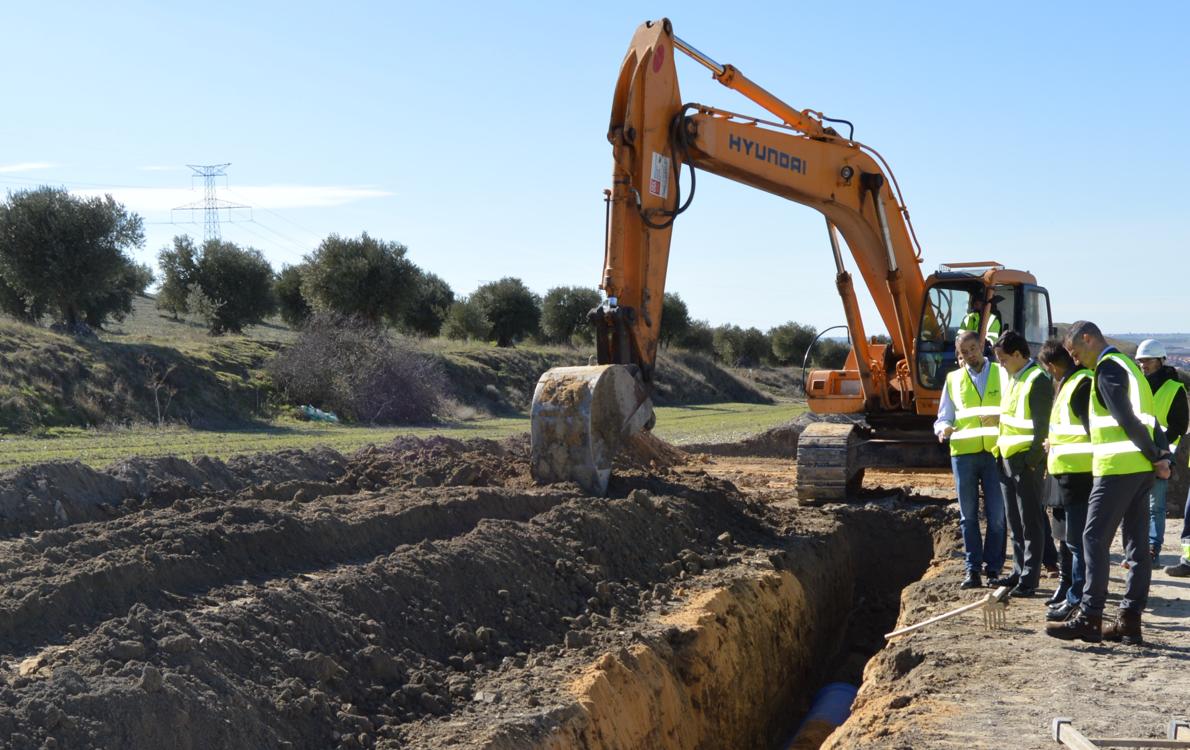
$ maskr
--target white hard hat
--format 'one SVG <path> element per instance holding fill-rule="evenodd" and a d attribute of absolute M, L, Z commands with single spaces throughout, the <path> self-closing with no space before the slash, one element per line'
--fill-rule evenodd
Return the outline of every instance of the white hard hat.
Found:
<path fill-rule="evenodd" d="M 1161 342 L 1153 339 L 1146 339 L 1140 343 L 1136 353 L 1136 359 L 1147 358 L 1163 358 L 1167 357 L 1165 348 Z"/>

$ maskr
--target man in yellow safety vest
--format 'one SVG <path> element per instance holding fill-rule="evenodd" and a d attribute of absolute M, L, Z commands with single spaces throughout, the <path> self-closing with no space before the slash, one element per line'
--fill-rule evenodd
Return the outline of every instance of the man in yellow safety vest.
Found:
<path fill-rule="evenodd" d="M 1002 368 L 985 357 L 983 342 L 977 331 L 963 331 L 957 336 L 956 349 L 962 365 L 948 375 L 942 393 L 934 431 L 940 442 L 949 442 L 952 466 L 960 508 L 960 522 L 967 571 L 961 589 L 982 587 L 981 570 L 990 580 L 998 577 L 1005 558 L 1005 514 L 996 461 L 1002 389 L 1006 388 L 1007 377 Z M 982 485 L 987 523 L 986 536 L 981 538 L 979 523 L 979 497 Z"/>
<path fill-rule="evenodd" d="M 1146 339 L 1140 343 L 1136 356 L 1137 361 L 1144 373 L 1154 395 L 1156 414 L 1160 427 L 1164 430 L 1171 452 L 1176 454 L 1178 446 L 1190 423 L 1190 408 L 1187 401 L 1185 385 L 1179 380 L 1176 368 L 1165 365 L 1166 350 L 1163 344 L 1153 339 Z M 1166 510 L 1166 496 L 1169 480 L 1155 479 L 1149 498 L 1150 508 L 1149 541 L 1151 556 L 1155 566 L 1158 561 L 1165 532 Z"/>
<path fill-rule="evenodd" d="M 986 335 L 986 340 L 989 345 L 994 345 L 1001 336 L 1002 324 L 999 311 L 996 305 L 1004 299 L 1001 295 L 997 295 L 992 298 Z M 981 312 L 982 305 L 980 298 L 972 298 L 969 311 L 960 323 L 959 330 L 979 332 L 981 328 L 982 317 Z"/>
<path fill-rule="evenodd" d="M 1047 532 L 1043 504 L 1043 497 L 1046 457 L 1044 446 L 1047 436 L 1053 393 L 1050 378 L 1030 355 L 1030 346 L 1022 334 L 1009 330 L 996 341 L 992 351 L 1010 377 L 1008 388 L 1002 403 L 997 446 L 1001 464 L 1001 481 L 1013 547 L 1013 572 L 1009 577 L 991 582 L 995 585 L 1012 585 L 1012 596 L 1033 597 L 1039 584 Z"/>
<path fill-rule="evenodd" d="M 1132 644 L 1142 643 L 1141 614 L 1148 600 L 1152 561 L 1147 549 L 1148 515 L 1148 495 L 1155 477 L 1169 479 L 1171 458 L 1163 430 L 1158 430 L 1153 394 L 1138 364 L 1108 344 L 1096 324 L 1080 320 L 1070 327 L 1063 344 L 1078 363 L 1094 367 L 1090 397 L 1089 419 L 1091 431 L 1093 481 L 1083 539 L 1087 578 L 1078 612 L 1065 621 L 1046 623 L 1046 635 L 1065 640 L 1079 640 L 1094 643 L 1104 639 Z M 1117 529 L 1122 531 L 1125 561 L 1129 563 L 1120 609 L 1115 622 L 1104 628 L 1102 623 L 1110 572 L 1109 547 Z"/>

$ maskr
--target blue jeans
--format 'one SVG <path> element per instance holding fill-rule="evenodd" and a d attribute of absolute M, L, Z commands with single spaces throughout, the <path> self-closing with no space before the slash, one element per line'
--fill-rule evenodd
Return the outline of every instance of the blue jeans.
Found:
<path fill-rule="evenodd" d="M 1149 494 L 1149 543 L 1151 548 L 1160 552 L 1165 531 L 1166 519 L 1166 499 L 1169 479 L 1155 479 Z"/>
<path fill-rule="evenodd" d="M 1058 485 L 1066 522 L 1066 532 L 1064 541 L 1071 554 L 1070 588 L 1067 594 L 1067 601 L 1072 604 L 1078 604 L 1081 600 L 1086 581 L 1086 553 L 1083 543 L 1083 537 L 1087 519 L 1089 498 L 1093 484 L 1093 478 L 1090 472 L 1080 473 L 1059 474 L 1054 477 Z"/>
<path fill-rule="evenodd" d="M 1082 502 L 1065 507 L 1066 519 L 1066 533 L 1065 542 L 1071 553 L 1071 574 L 1070 587 L 1067 593 L 1067 601 L 1071 604 L 1078 604 L 1081 599 L 1086 580 L 1086 566 L 1083 545 L 1083 534 L 1086 524 L 1088 508 L 1087 502 Z"/>
<path fill-rule="evenodd" d="M 984 574 L 993 577 L 998 576 L 1005 561 L 1006 543 L 1006 525 L 1005 508 L 996 460 L 990 452 L 983 452 L 951 457 L 960 509 L 960 523 L 964 545 L 965 565 L 968 572 L 979 573 L 982 564 Z M 986 536 L 981 538 L 979 523 L 979 502 L 980 486 L 983 490 L 986 522 Z"/>
<path fill-rule="evenodd" d="M 1180 562 L 1190 567 L 1190 493 L 1188 493 L 1183 512 L 1183 525 L 1181 533 L 1181 542 L 1182 546 Z"/>

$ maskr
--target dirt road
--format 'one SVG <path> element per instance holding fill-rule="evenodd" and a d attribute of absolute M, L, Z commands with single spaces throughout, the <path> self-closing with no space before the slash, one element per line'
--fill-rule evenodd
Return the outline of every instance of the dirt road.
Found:
<path fill-rule="evenodd" d="M 1052 719 L 1066 716 L 1087 737 L 1165 737 L 1170 719 L 1190 720 L 1190 582 L 1156 572 L 1153 576 L 1148 608 L 1144 617 L 1146 645 L 1064 643 L 1043 635 L 1044 597 L 1012 601 L 1007 612 L 1007 629 L 985 632 L 978 613 L 950 620 L 895 640 L 869 664 L 850 722 L 827 743 L 826 748 L 1020 748 L 1024 750 L 1059 747 L 1051 738 Z M 898 626 L 911 624 L 977 599 L 978 594 L 956 588 L 963 572 L 958 544 L 947 554 L 938 555 L 923 579 L 905 588 Z M 1124 577 L 1117 534 L 1107 613 L 1114 617 Z M 1178 550 L 1181 519 L 1169 519 L 1165 550 Z M 1173 554 L 1164 554 L 1165 564 L 1176 562 Z M 1053 586 L 1057 579 L 1043 579 L 1043 586 Z"/>

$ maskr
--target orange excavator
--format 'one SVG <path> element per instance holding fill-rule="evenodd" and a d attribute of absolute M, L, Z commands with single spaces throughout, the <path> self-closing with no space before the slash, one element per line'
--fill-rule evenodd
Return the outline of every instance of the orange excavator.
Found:
<path fill-rule="evenodd" d="M 850 123 L 812 110 L 796 110 L 728 65 L 721 65 L 676 36 L 668 18 L 639 26 L 619 71 L 608 134 L 614 162 L 601 285 L 606 300 L 590 314 L 596 333 L 598 365 L 550 369 L 537 382 L 531 414 L 532 466 L 538 481 L 575 481 L 597 495 L 606 492 L 613 456 L 636 432 L 653 428 L 651 395 L 672 229 L 695 195 L 697 170 L 713 173 L 815 209 L 823 215 L 852 350 L 841 370 L 813 370 L 805 381 L 808 406 L 815 413 L 851 415 L 851 419 L 813 423 L 799 438 L 796 492 L 801 499 L 841 499 L 858 487 L 865 468 L 947 466 L 948 457 L 931 432 L 946 374 L 957 367 L 954 342 L 960 330 L 974 328 L 987 335 L 989 323 L 1020 332 L 1036 347 L 1054 333 L 1047 291 L 1027 272 L 1008 269 L 996 262 L 948 263 L 924 278 L 920 250 L 896 179 L 880 153 L 854 139 Z M 766 110 L 774 119 L 762 119 L 681 100 L 674 56 L 680 51 L 711 70 L 713 78 Z M 887 330 L 889 343 L 877 343 L 866 335 L 852 277 L 844 266 L 844 242 Z M 689 188 L 683 197 L 680 181 L 683 165 L 689 170 Z M 845 137 L 834 126 L 849 127 Z"/>

